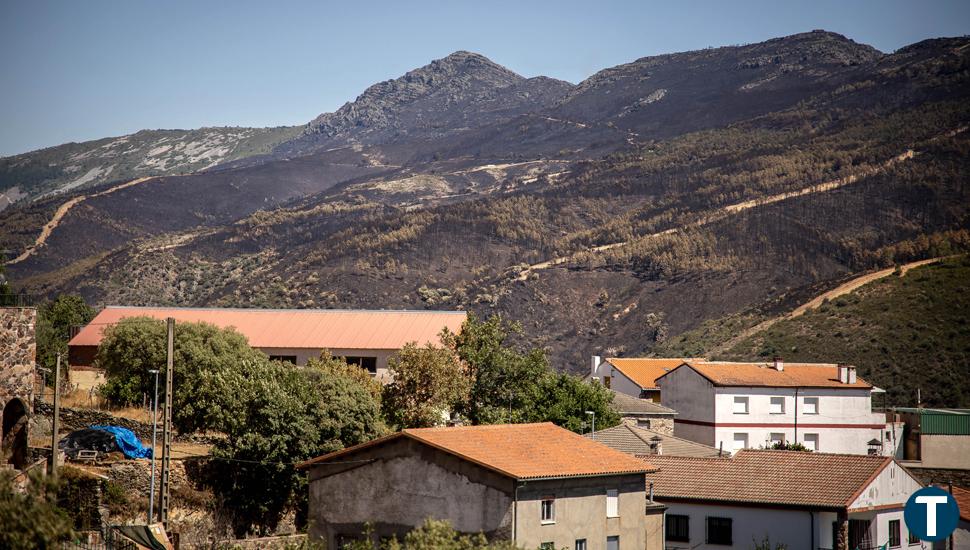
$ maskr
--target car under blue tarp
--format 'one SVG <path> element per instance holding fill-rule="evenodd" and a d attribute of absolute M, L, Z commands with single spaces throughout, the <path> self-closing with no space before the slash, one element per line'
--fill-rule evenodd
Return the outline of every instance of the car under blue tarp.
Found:
<path fill-rule="evenodd" d="M 153 453 L 153 448 L 144 446 L 139 438 L 132 430 L 118 426 L 108 426 L 94 425 L 89 428 L 105 432 L 114 435 L 116 443 L 120 451 L 128 458 L 151 458 Z"/>

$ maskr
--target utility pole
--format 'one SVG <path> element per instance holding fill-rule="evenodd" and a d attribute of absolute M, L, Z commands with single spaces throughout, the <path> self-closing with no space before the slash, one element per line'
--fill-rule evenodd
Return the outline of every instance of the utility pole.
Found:
<path fill-rule="evenodd" d="M 159 517 L 165 529 L 168 530 L 169 492 L 169 485 L 171 450 L 172 408 L 174 355 L 174 333 L 175 321 L 170 316 L 167 320 L 167 356 L 165 400 L 163 430 L 163 444 L 160 501 Z"/>
<path fill-rule="evenodd" d="M 56 355 L 56 361 L 54 381 L 54 409 L 52 427 L 52 451 L 49 471 L 52 477 L 56 476 L 59 437 L 58 438 L 59 426 L 60 400 L 60 382 L 61 370 L 60 366 L 61 360 L 61 354 Z"/>
<path fill-rule="evenodd" d="M 153 369 L 148 372 L 154 374 L 155 380 L 155 388 L 153 406 L 153 422 L 152 445 L 151 479 L 150 484 L 150 496 L 148 518 L 148 523 L 151 524 L 154 516 L 154 501 L 156 481 L 156 465 L 157 447 L 156 443 L 157 437 L 158 392 L 159 369 Z"/>

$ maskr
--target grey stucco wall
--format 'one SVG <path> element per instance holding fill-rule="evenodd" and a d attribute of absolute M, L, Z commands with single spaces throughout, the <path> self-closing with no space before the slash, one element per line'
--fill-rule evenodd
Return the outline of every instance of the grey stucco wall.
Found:
<path fill-rule="evenodd" d="M 448 520 L 459 531 L 469 533 L 482 532 L 492 538 L 509 538 L 511 534 L 513 481 L 437 450 L 406 439 L 400 439 L 375 448 L 363 450 L 338 463 L 313 467 L 309 472 L 309 503 L 310 535 L 324 539 L 330 548 L 336 548 L 335 539 L 338 535 L 351 536 L 361 533 L 365 524 L 370 523 L 377 537 L 396 536 L 400 537 L 429 518 Z"/>
<path fill-rule="evenodd" d="M 555 548 L 573 548 L 577 539 L 586 539 L 588 550 L 605 550 L 607 536 L 619 536 L 621 548 L 641 549 L 646 547 L 646 499 L 644 475 L 611 476 L 524 482 L 519 484 L 516 520 L 516 544 L 525 548 L 535 548 L 543 543 L 552 542 Z M 555 498 L 555 522 L 542 524 L 540 514 L 541 500 L 550 496 Z M 619 513 L 617 517 L 607 517 L 607 489 L 617 489 L 619 493 Z"/>

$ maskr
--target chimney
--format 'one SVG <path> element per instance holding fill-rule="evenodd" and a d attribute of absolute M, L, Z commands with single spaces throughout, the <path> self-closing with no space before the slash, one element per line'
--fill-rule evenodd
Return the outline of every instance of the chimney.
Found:
<path fill-rule="evenodd" d="M 654 483 L 651 481 L 649 484 L 649 501 L 652 502 L 654 501 Z"/>
<path fill-rule="evenodd" d="M 653 454 L 662 455 L 662 437 L 654 435 L 650 440 L 649 446 Z"/>
<path fill-rule="evenodd" d="M 590 362 L 590 372 L 591 376 L 597 376 L 598 368 L 601 362 L 601 356 L 593 355 Z"/>
<path fill-rule="evenodd" d="M 846 368 L 848 372 L 848 384 L 855 384 L 857 381 L 856 370 L 856 366 L 847 366 Z"/>
<path fill-rule="evenodd" d="M 783 358 L 781 357 L 777 357 L 777 356 L 773 358 L 773 365 L 774 369 L 780 372 L 784 372 L 784 365 Z"/>
<path fill-rule="evenodd" d="M 846 364 L 838 364 L 837 367 L 838 381 L 844 384 L 848 384 L 849 376 L 848 372 L 849 368 Z"/>

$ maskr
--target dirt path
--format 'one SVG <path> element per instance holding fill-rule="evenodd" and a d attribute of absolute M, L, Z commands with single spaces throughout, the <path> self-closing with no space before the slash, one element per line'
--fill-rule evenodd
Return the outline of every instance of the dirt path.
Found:
<path fill-rule="evenodd" d="M 728 350 L 747 338 L 769 328 L 780 321 L 798 317 L 820 306 L 827 300 L 831 300 L 849 293 L 869 283 L 892 275 L 896 271 L 893 267 L 865 274 L 850 280 L 829 291 L 823 293 L 787 313 L 764 321 L 746 329 L 725 342 L 717 346 L 708 352 L 711 355 Z M 902 276 L 907 274 L 911 269 L 938 262 L 947 258 L 946 256 L 912 262 L 900 266 Z"/>
<path fill-rule="evenodd" d="M 23 261 L 30 257 L 38 248 L 44 245 L 51 234 L 58 226 L 67 213 L 75 206 L 85 200 L 109 194 L 144 182 L 154 178 L 155 176 L 140 178 L 123 183 L 100 192 L 89 195 L 81 195 L 73 198 L 67 201 L 58 207 L 51 219 L 42 229 L 40 234 L 32 245 L 28 246 L 21 254 L 6 264 L 8 265 L 16 264 Z"/>
<path fill-rule="evenodd" d="M 525 281 L 532 272 L 562 264 L 576 257 L 580 254 L 590 252 L 597 253 L 623 246 L 633 241 L 671 234 L 687 229 L 700 227 L 749 209 L 807 195 L 831 191 L 856 182 L 860 179 L 874 175 L 902 162 L 913 159 L 919 153 L 911 149 L 889 159 L 878 165 L 866 168 L 856 173 L 805 188 L 724 206 L 706 214 L 695 220 L 677 228 L 672 228 L 656 233 L 638 237 L 632 240 L 597 246 L 545 261 L 530 265 L 518 274 L 516 280 Z"/>

